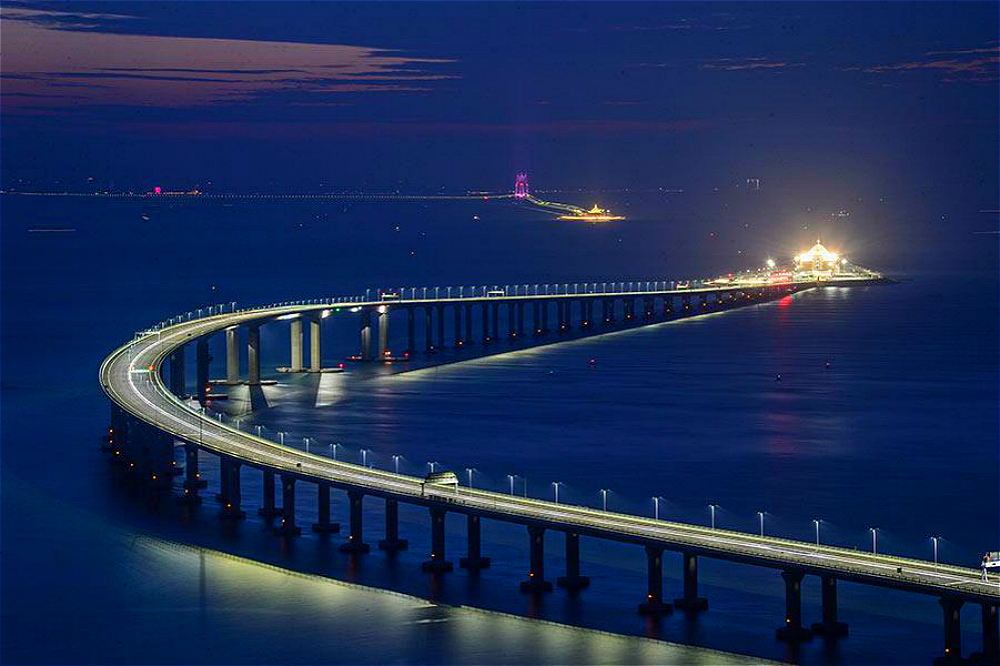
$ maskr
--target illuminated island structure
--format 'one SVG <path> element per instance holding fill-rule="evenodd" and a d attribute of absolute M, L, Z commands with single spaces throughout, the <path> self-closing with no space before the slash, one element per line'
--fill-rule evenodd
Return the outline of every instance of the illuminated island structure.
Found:
<path fill-rule="evenodd" d="M 850 279 L 893 281 L 887 279 L 879 272 L 856 265 L 840 254 L 829 250 L 818 240 L 810 249 L 796 255 L 791 264 L 779 265 L 773 260 L 767 260 L 766 266 L 709 280 L 706 284 L 717 285 L 722 284 L 745 285 L 778 284 L 808 281 L 821 282 Z"/>
<path fill-rule="evenodd" d="M 609 210 L 599 208 L 596 204 L 589 210 L 578 209 L 580 210 L 557 216 L 557 219 L 561 220 L 582 221 L 599 222 L 623 220 L 623 216 L 612 214 Z"/>

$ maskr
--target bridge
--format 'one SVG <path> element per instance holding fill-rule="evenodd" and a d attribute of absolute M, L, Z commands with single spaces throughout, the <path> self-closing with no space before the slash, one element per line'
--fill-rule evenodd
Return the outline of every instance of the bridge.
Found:
<path fill-rule="evenodd" d="M 388 361 L 388 328 L 391 314 L 405 318 L 408 347 L 402 359 L 417 355 L 417 312 L 424 314 L 423 351 L 432 355 L 445 347 L 445 309 L 453 310 L 453 346 L 462 351 L 474 343 L 473 316 L 480 318 L 479 343 L 487 350 L 504 350 L 512 341 L 542 344 L 760 303 L 824 285 L 847 287 L 884 282 L 878 275 L 840 276 L 825 282 L 794 280 L 778 284 L 754 281 L 691 285 L 663 281 L 387 290 L 376 294 L 280 303 L 248 310 L 224 304 L 174 317 L 138 334 L 109 355 L 100 367 L 100 383 L 113 404 L 107 446 L 111 458 L 144 483 L 168 491 L 176 473 L 184 474 L 182 502 L 199 504 L 206 484 L 199 472 L 199 452 L 220 457 L 220 517 L 229 520 L 245 517 L 240 482 L 242 467 L 259 470 L 264 481 L 259 513 L 279 519 L 274 532 L 290 539 L 302 532 L 296 521 L 296 484 L 317 484 L 319 521 L 311 528 L 318 533 L 336 533 L 341 527 L 330 521 L 331 490 L 345 491 L 350 508 L 348 534 L 340 550 L 360 556 L 370 550 L 363 527 L 363 502 L 369 497 L 385 502 L 385 527 L 378 548 L 391 552 L 408 547 L 398 530 L 398 504 L 402 502 L 427 508 L 433 547 L 422 569 L 436 576 L 454 568 L 445 553 L 444 518 L 449 511 L 467 517 L 467 550 L 459 565 L 472 570 L 490 566 L 479 545 L 483 518 L 526 526 L 529 570 L 520 587 L 527 593 L 543 594 L 553 589 L 545 568 L 543 534 L 549 529 L 565 534 L 566 571 L 555 583 L 574 592 L 590 585 L 580 569 L 579 538 L 584 537 L 628 543 L 644 549 L 649 579 L 638 612 L 661 616 L 678 608 L 691 613 L 707 610 L 708 601 L 698 593 L 698 558 L 712 558 L 779 570 L 785 589 L 785 624 L 775 630 L 780 640 L 799 641 L 818 633 L 832 639 L 847 634 L 847 626 L 838 619 L 837 581 L 848 581 L 938 597 L 943 613 L 944 640 L 939 662 L 961 662 L 960 612 L 965 603 L 981 607 L 984 645 L 977 658 L 983 663 L 997 663 L 1000 583 L 994 574 L 986 580 L 978 570 L 901 557 L 655 519 L 463 486 L 451 475 L 415 477 L 335 460 L 276 443 L 185 401 L 184 352 L 190 344 L 197 348 L 198 397 L 204 405 L 209 378 L 208 336 L 225 334 L 228 383 L 260 384 L 260 326 L 288 325 L 291 332 L 289 372 L 321 372 L 320 330 L 325 317 L 335 312 L 358 318 L 359 362 Z M 822 580 L 821 620 L 809 626 L 802 621 L 801 582 L 809 574 Z M 664 552 L 682 553 L 683 586 L 676 600 L 665 598 L 662 577 Z M 249 366 L 246 381 L 240 372 L 237 328 L 247 328 Z M 310 366 L 303 365 L 304 322 L 309 322 Z M 283 505 L 276 509 L 275 479 L 279 479 Z M 183 467 L 174 460 L 175 445 L 184 448 Z M 373 324 L 378 326 L 378 351 L 373 350 Z M 530 337 L 524 325 L 530 307 Z"/>

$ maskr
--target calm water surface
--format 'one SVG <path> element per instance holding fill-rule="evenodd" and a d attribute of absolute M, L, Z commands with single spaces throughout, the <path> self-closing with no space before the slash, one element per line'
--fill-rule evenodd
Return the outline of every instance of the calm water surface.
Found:
<path fill-rule="evenodd" d="M 692 256 L 693 231 L 644 221 L 609 229 L 554 227 L 512 212 L 487 210 L 482 227 L 469 227 L 471 209 L 295 207 L 155 209 L 144 225 L 135 206 L 15 201 L 3 201 L 2 649 L 5 662 L 130 662 L 739 663 L 715 650 L 804 663 L 927 663 L 940 648 L 940 612 L 935 599 L 841 584 L 841 613 L 852 635 L 836 645 L 817 640 L 794 650 L 773 640 L 783 613 L 783 588 L 776 572 L 703 560 L 700 579 L 711 609 L 694 620 L 679 614 L 651 624 L 634 613 L 644 589 L 644 554 L 634 547 L 583 540 L 582 564 L 593 585 L 576 599 L 559 590 L 536 601 L 516 591 L 528 563 L 524 528 L 485 522 L 482 546 L 494 565 L 475 578 L 460 570 L 435 580 L 418 571 L 429 546 L 426 513 L 403 506 L 400 526 L 412 547 L 394 559 L 377 552 L 356 561 L 335 551 L 342 537 L 304 536 L 288 545 L 270 536 L 256 515 L 239 525 L 219 525 L 210 501 L 194 513 L 143 495 L 118 479 L 103 461 L 97 442 L 109 412 L 95 378 L 100 359 L 134 329 L 201 304 L 234 300 L 245 303 L 350 293 L 369 286 L 684 277 L 723 269 L 709 247 L 700 265 Z M 402 455 L 401 472 L 423 473 L 429 460 L 473 477 L 475 485 L 503 489 L 516 473 L 518 491 L 548 498 L 559 480 L 561 501 L 600 506 L 599 489 L 608 487 L 610 509 L 649 515 L 659 495 L 661 517 L 707 524 L 709 503 L 717 504 L 719 526 L 755 532 L 762 509 L 768 533 L 812 540 L 814 518 L 820 518 L 822 541 L 868 550 L 871 526 L 879 526 L 879 550 L 930 558 L 930 535 L 940 534 L 942 560 L 969 565 L 998 543 L 998 389 L 996 244 L 966 241 L 967 263 L 918 271 L 920 257 L 906 257 L 909 280 L 893 287 L 816 290 L 766 305 L 455 364 L 406 372 L 352 368 L 343 375 L 285 377 L 264 391 L 267 406 L 242 418 L 294 443 L 311 436 L 311 450 L 355 460 L 364 447 L 377 467 L 392 468 L 391 455 Z M 331 365 L 355 350 L 355 322 L 333 317 L 324 329 L 324 362 Z M 265 369 L 287 364 L 288 332 L 277 325 L 265 329 Z M 456 515 L 448 520 L 449 558 L 464 554 L 464 523 Z M 966 651 L 979 649 L 978 609 L 968 607 L 963 629 Z M 298 521 L 307 526 L 315 517 L 315 489 L 301 484 Z M 365 508 L 369 542 L 381 536 L 382 507 L 372 499 Z M 806 579 L 805 621 L 818 620 L 818 582 Z M 550 533 L 547 545 L 549 574 L 560 575 L 562 540 Z M 243 495 L 251 514 L 260 496 L 259 477 L 246 470 Z M 234 414 L 248 410 L 245 392 L 237 388 L 218 409 Z M 679 591 L 679 561 L 667 558 L 666 595 Z M 470 249 L 443 262 L 444 234 Z M 75 227 L 76 232 L 28 233 L 34 227 Z M 334 518 L 346 523 L 343 498 L 334 497 Z M 401 350 L 406 332 L 396 324 L 391 346 Z M 215 462 L 205 456 L 206 475 L 214 482 Z"/>

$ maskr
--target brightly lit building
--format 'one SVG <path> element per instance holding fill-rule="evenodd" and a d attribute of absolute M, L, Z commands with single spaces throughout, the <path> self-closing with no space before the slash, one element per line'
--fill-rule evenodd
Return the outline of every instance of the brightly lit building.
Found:
<path fill-rule="evenodd" d="M 768 259 L 765 266 L 707 280 L 703 284 L 716 285 L 729 284 L 742 286 L 747 285 L 778 284 L 807 281 L 816 282 L 838 279 L 874 279 L 882 277 L 880 273 L 854 264 L 839 253 L 829 250 L 818 240 L 813 247 L 795 256 L 791 264 L 780 265 L 772 259 Z"/>
<path fill-rule="evenodd" d="M 831 274 L 836 272 L 839 266 L 841 259 L 836 252 L 832 252 L 825 248 L 818 239 L 816 244 L 807 251 L 795 256 L 794 261 L 794 270 L 798 273 L 802 273 L 809 272 L 815 274 Z"/>

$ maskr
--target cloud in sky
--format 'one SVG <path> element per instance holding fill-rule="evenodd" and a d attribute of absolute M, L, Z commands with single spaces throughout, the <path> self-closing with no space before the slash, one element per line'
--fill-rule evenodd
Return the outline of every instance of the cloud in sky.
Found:
<path fill-rule="evenodd" d="M 81 92 L 72 98 L 71 106 L 93 104 L 144 107 L 188 107 L 248 101 L 270 92 L 292 92 L 300 101 L 311 92 L 325 98 L 332 93 L 427 91 L 428 83 L 455 77 L 439 70 L 451 60 L 406 57 L 389 50 L 352 45 L 118 34 L 76 30 L 103 15 L 45 11 L 20 7 L 3 7 L 0 13 L 4 50 L 2 103 L 5 114 L 47 99 L 49 111 L 68 106 L 64 87 L 76 87 Z"/>
<path fill-rule="evenodd" d="M 880 65 L 843 67 L 843 71 L 859 71 L 867 73 L 882 74 L 898 72 L 939 72 L 944 82 L 981 82 L 992 83 L 998 81 L 998 67 L 1000 67 L 1000 45 L 994 43 L 989 45 L 963 49 L 926 51 L 919 57 L 906 61 Z"/>
<path fill-rule="evenodd" d="M 728 71 L 765 70 L 778 70 L 795 67 L 802 67 L 806 63 L 771 59 L 763 57 L 751 57 L 747 58 L 720 58 L 708 60 L 700 65 L 700 69 L 705 70 Z"/>

